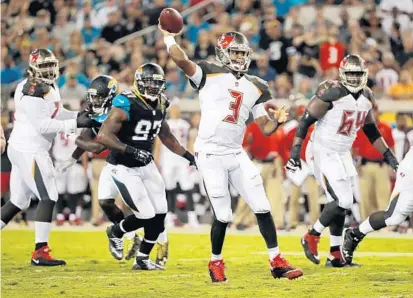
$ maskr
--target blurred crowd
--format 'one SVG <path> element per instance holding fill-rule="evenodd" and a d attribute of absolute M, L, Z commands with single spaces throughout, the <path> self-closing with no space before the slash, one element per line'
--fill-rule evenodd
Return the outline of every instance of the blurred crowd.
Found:
<path fill-rule="evenodd" d="M 195 60 L 207 59 L 214 61 L 216 38 L 224 32 L 236 30 L 246 35 L 254 51 L 250 73 L 267 80 L 276 98 L 310 99 L 320 81 L 337 78 L 340 60 L 348 53 L 358 53 L 365 59 L 369 69 L 368 85 L 375 92 L 377 99 L 413 100 L 413 2 L 409 0 L 239 0 L 101 0 L 7 0 L 1 2 L 1 78 L 2 124 L 8 132 L 12 126 L 12 107 L 11 100 L 16 83 L 25 76 L 30 51 L 36 48 L 50 48 L 61 62 L 61 73 L 58 82 L 63 102 L 71 108 L 78 110 L 81 106 L 90 80 L 99 74 L 110 74 L 118 80 L 122 90 L 132 86 L 135 71 L 139 65 L 149 61 L 156 62 L 164 68 L 166 75 L 168 96 L 195 100 L 196 95 L 181 72 L 168 57 L 163 41 L 156 27 L 159 15 L 163 8 L 172 7 L 181 12 L 188 11 L 183 32 L 178 41 L 183 49 Z M 298 214 L 305 214 L 313 204 L 311 219 L 316 217 L 315 209 L 320 208 L 318 199 L 323 197 L 314 181 L 303 187 L 290 182 L 282 168 L 288 149 L 272 148 L 271 158 L 253 157 L 262 163 L 263 175 L 274 180 L 267 185 L 274 185 L 273 190 L 277 207 L 274 211 L 280 228 L 295 227 L 299 219 Z M 72 219 L 80 219 L 82 207 L 93 206 L 90 189 L 96 174 L 86 166 L 98 158 L 89 156 L 79 164 L 87 190 L 80 201 L 66 206 L 73 215 Z M 198 215 L 203 215 L 208 208 L 208 203 L 196 180 L 195 201 Z M 241 203 L 238 207 L 235 225 L 242 228 L 252 223 L 244 220 L 248 212 Z M 398 138 L 405 140 L 411 120 L 407 114 L 400 114 L 396 119 L 407 119 L 401 134 L 393 135 L 396 147 Z M 291 134 L 296 124 L 296 115 L 278 134 Z M 194 132 L 197 128 L 198 114 L 184 114 Z M 355 149 L 360 166 L 375 160 L 375 156 L 364 157 Z M 95 224 L 101 221 L 99 210 L 93 208 L 92 220 Z M 251 133 L 246 134 L 246 149 L 250 148 Z M 2 157 L 2 173 L 8 171 L 8 165 Z M 185 200 L 178 199 L 177 203 L 185 210 Z M 291 213 L 285 216 L 286 202 Z M 289 143 L 286 139 L 277 139 L 278 143 Z M 317 202 L 308 199 L 309 192 L 311 197 L 317 197 Z M 305 209 L 296 209 L 300 201 Z M 275 161 L 278 165 L 275 171 L 272 167 Z M 279 193 L 279 187 L 287 191 Z"/>

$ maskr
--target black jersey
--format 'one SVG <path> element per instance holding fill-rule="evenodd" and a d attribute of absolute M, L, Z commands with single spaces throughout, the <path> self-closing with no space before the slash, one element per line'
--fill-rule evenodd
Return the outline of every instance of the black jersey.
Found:
<path fill-rule="evenodd" d="M 154 109 L 140 94 L 133 90 L 131 91 L 128 90 L 121 93 L 114 98 L 112 102 L 112 107 L 120 108 L 124 110 L 128 116 L 128 120 L 122 123 L 122 126 L 117 136 L 121 142 L 138 149 L 152 152 L 154 141 L 160 130 L 162 122 L 165 119 L 168 102 L 165 96 L 161 94 Z M 116 165 L 119 164 L 129 167 L 139 167 L 144 165 L 140 161 L 136 160 L 129 156 L 117 151 L 111 150 L 106 162 Z"/>

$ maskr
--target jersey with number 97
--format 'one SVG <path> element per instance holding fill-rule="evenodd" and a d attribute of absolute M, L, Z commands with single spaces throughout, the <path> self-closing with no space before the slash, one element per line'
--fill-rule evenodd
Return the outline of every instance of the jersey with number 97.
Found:
<path fill-rule="evenodd" d="M 207 152 L 213 154 L 222 154 L 231 153 L 239 150 L 242 146 L 242 142 L 246 126 L 246 122 L 252 112 L 254 119 L 267 115 L 263 103 L 273 98 L 267 83 L 258 77 L 244 74 L 238 77 L 226 67 L 217 63 L 210 63 L 206 61 L 199 61 L 196 72 L 194 76 L 190 78 L 192 86 L 199 90 L 199 96 L 201 112 L 201 117 L 198 135 L 195 144 L 195 151 L 200 152 Z"/>
<path fill-rule="evenodd" d="M 124 91 L 115 97 L 112 102 L 112 107 L 123 109 L 127 113 L 128 120 L 122 123 L 122 126 L 117 135 L 120 141 L 135 148 L 152 152 L 154 141 L 160 130 L 163 119 L 164 120 L 168 103 L 167 97 L 161 94 L 158 100 L 156 108 L 154 109 L 148 104 L 142 96 L 133 90 Z M 107 161 L 112 164 L 121 164 L 130 167 L 140 167 L 144 165 L 139 161 L 131 158 L 121 153 L 112 150 L 108 156 Z"/>

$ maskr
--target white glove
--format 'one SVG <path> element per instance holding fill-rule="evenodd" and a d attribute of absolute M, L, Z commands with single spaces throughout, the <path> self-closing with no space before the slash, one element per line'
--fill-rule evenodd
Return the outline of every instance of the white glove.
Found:
<path fill-rule="evenodd" d="M 56 167 L 56 171 L 61 174 L 63 173 L 69 168 L 77 162 L 77 160 L 71 157 L 70 159 L 60 162 L 59 163 Z"/>

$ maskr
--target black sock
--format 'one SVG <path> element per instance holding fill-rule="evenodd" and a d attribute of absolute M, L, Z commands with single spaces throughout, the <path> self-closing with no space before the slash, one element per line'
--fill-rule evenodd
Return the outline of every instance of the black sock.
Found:
<path fill-rule="evenodd" d="M 330 248 L 330 252 L 333 252 L 340 251 L 340 246 L 331 246 Z"/>
<path fill-rule="evenodd" d="M 319 236 L 322 234 L 318 232 L 313 228 L 309 231 L 310 236 L 311 235 L 315 236 Z"/>
<path fill-rule="evenodd" d="M 132 214 L 125 218 L 122 222 L 117 224 L 113 226 L 112 231 L 113 235 L 118 238 L 122 238 L 125 233 L 125 231 L 124 233 L 120 227 L 121 223 L 122 224 L 122 228 L 127 232 L 134 231 L 144 226 L 145 224 L 149 219 L 140 219 L 136 217 L 136 216 Z"/>
<path fill-rule="evenodd" d="M 270 212 L 266 212 L 268 213 L 257 213 L 255 214 L 256 216 L 260 231 L 266 243 L 268 249 L 269 248 L 274 248 L 278 246 L 276 230 L 273 219 Z"/>
<path fill-rule="evenodd" d="M 68 208 L 70 209 L 70 213 L 72 214 L 76 214 L 76 209 L 78 202 L 80 198 L 80 194 L 69 194 L 68 197 Z"/>
<path fill-rule="evenodd" d="M 176 206 L 176 193 L 175 189 L 173 190 L 166 190 L 166 194 L 168 206 L 168 211 L 174 214 L 175 214 Z"/>
<path fill-rule="evenodd" d="M 149 220 L 145 223 L 144 230 L 144 238 L 140 247 L 139 252 L 143 254 L 149 255 L 154 246 L 159 235 L 165 229 L 164 224 L 164 222 L 166 214 L 156 214 L 155 217 Z"/>
<path fill-rule="evenodd" d="M 125 219 L 124 215 L 121 209 L 115 204 L 115 200 L 113 199 L 107 199 L 105 200 L 100 200 L 99 203 L 101 207 L 105 214 L 112 223 L 116 224 L 120 223 L 123 219 Z"/>
<path fill-rule="evenodd" d="M 41 243 L 36 243 L 35 246 L 35 250 L 37 250 L 43 247 L 48 245 L 48 243 L 46 242 L 39 242 Z"/>
<path fill-rule="evenodd" d="M 224 241 L 227 227 L 228 223 L 221 222 L 214 218 L 214 220 L 211 227 L 211 236 L 212 254 L 216 255 L 220 255 L 221 254 Z"/>
<path fill-rule="evenodd" d="M 1 197 L 1 206 L 3 206 L 6 202 L 4 198 L 5 197 Z"/>
<path fill-rule="evenodd" d="M 1 208 L 1 221 L 2 221 L 6 224 L 17 214 L 22 210 L 16 206 L 10 201 L 7 201 Z"/>
<path fill-rule="evenodd" d="M 50 223 L 52 221 L 53 211 L 55 204 L 55 202 L 49 199 L 43 199 L 41 200 L 40 200 L 36 210 L 35 219 L 35 221 L 40 222 L 46 222 Z"/>
<path fill-rule="evenodd" d="M 64 207 L 66 202 L 65 201 L 64 195 L 63 194 L 59 194 L 58 197 L 58 199 L 55 205 L 56 212 L 59 214 L 59 213 L 63 213 Z"/>
<path fill-rule="evenodd" d="M 187 191 L 184 191 L 185 197 L 186 195 L 187 205 L 187 210 L 189 211 L 193 211 L 195 210 L 194 207 L 193 193 L 193 191 L 191 190 Z"/>

